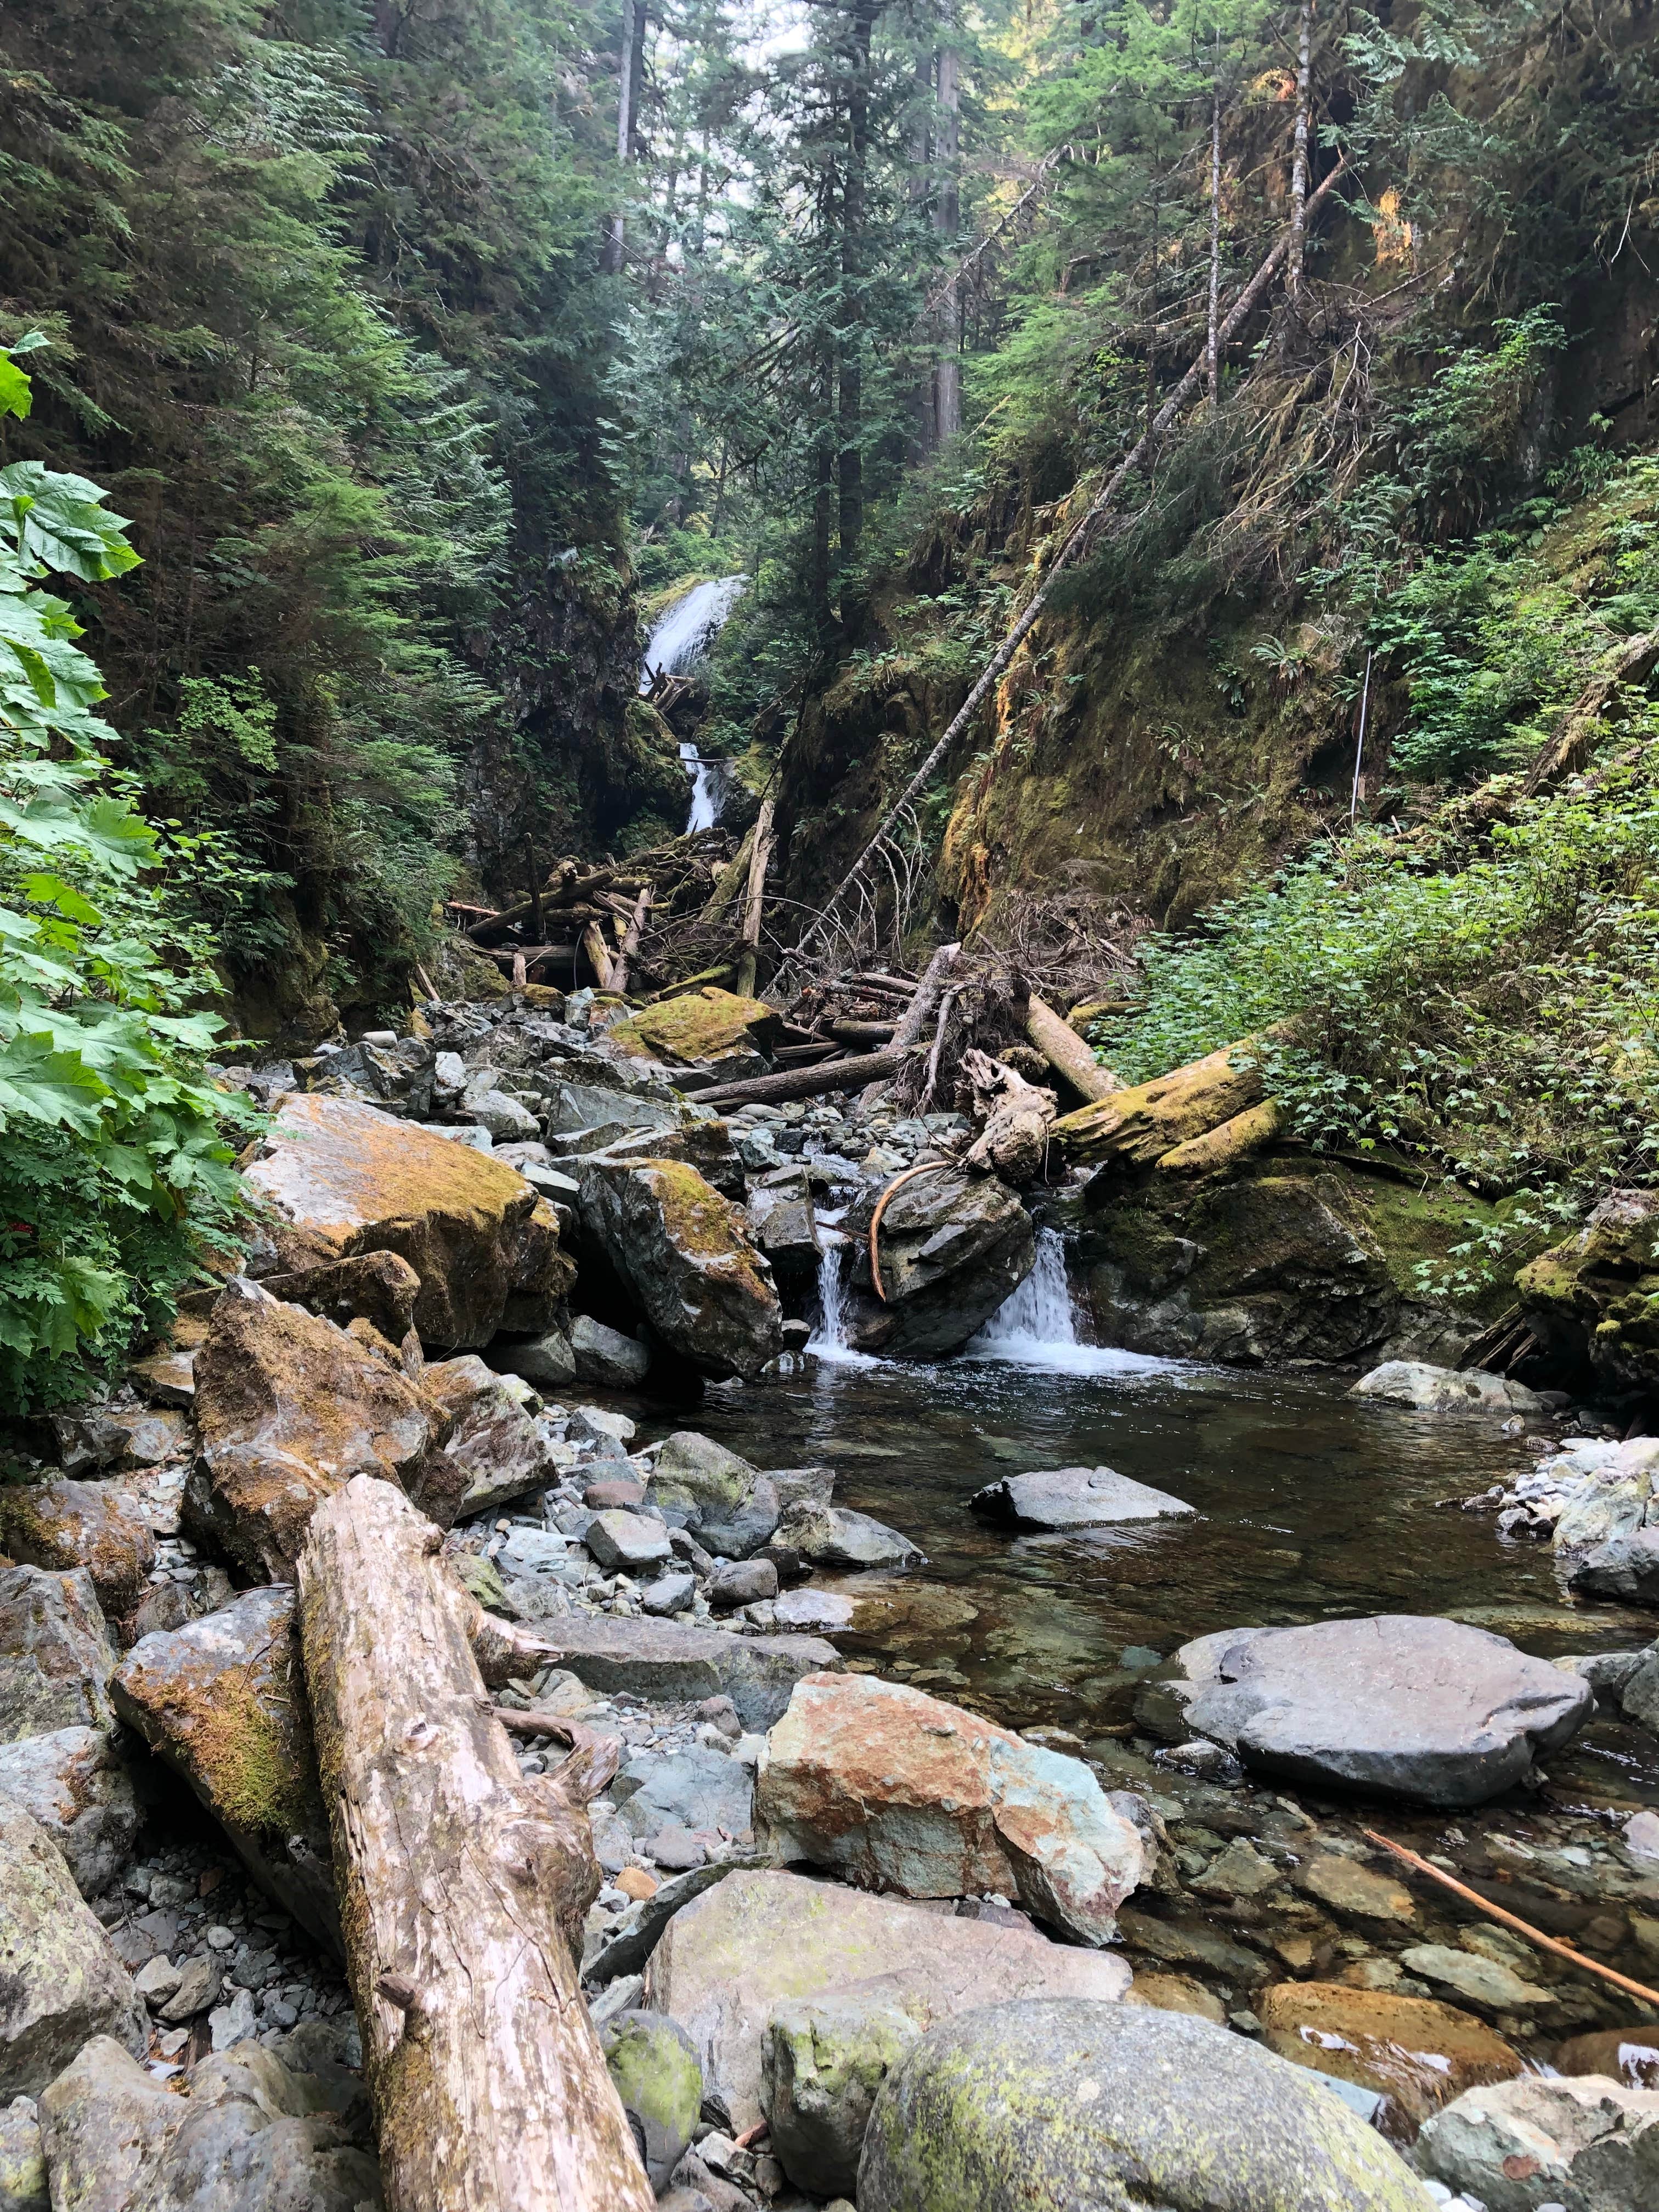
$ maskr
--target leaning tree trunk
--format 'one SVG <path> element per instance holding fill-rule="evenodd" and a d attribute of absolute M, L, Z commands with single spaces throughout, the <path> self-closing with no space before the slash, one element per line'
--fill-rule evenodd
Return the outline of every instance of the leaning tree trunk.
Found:
<path fill-rule="evenodd" d="M 469 1638 L 474 1605 L 435 1559 L 440 1534 L 392 1484 L 362 1476 L 338 1491 L 314 1515 L 297 1570 L 303 1656 L 340 1895 L 341 1916 L 390 2212 L 649 2212 L 654 2201 L 580 1992 L 569 1936 L 599 1887 L 585 1802 L 608 1776 L 581 1752 L 550 1778 L 522 1778 L 507 1735 L 493 1715 Z"/>

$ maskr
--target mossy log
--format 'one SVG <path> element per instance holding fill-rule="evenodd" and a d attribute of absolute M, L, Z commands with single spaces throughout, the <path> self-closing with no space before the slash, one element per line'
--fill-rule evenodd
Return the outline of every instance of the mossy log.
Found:
<path fill-rule="evenodd" d="M 1120 1160 L 1146 1166 L 1231 1121 L 1262 1100 L 1263 1076 L 1247 1042 L 1231 1045 L 1149 1083 L 1127 1088 L 1055 1121 L 1051 1130 L 1052 1141 L 1066 1158 L 1083 1162 Z"/>
<path fill-rule="evenodd" d="M 580 1751 L 552 1778 L 525 1778 L 487 1697 L 471 1646 L 475 1607 L 435 1558 L 440 1534 L 391 1484 L 365 1477 L 338 1491 L 314 1514 L 298 1569 L 302 1646 L 324 1798 L 329 1808 L 348 1961 L 378 2130 L 389 2212 L 651 2212 L 654 2200 L 580 1990 L 571 1940 L 599 1885 L 586 1806 L 615 1765 Z"/>
<path fill-rule="evenodd" d="M 1085 1100 L 1092 1102 L 1109 1097 L 1124 1088 L 1115 1075 L 1096 1061 L 1093 1053 L 1079 1035 L 1034 992 L 1028 1001 L 1026 1030 L 1031 1042 L 1069 1086 Z"/>

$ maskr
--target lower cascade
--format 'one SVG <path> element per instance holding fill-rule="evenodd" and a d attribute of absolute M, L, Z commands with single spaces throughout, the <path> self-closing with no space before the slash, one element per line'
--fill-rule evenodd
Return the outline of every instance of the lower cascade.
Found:
<path fill-rule="evenodd" d="M 1037 1232 L 1036 1261 L 1030 1273 L 964 1348 L 964 1357 L 1003 1360 L 1031 1368 L 1084 1376 L 1161 1370 L 1172 1364 L 1168 1361 L 1113 1348 L 1091 1346 L 1079 1341 L 1073 1299 L 1066 1273 L 1064 1241 L 1057 1231 L 1046 1228 Z"/>

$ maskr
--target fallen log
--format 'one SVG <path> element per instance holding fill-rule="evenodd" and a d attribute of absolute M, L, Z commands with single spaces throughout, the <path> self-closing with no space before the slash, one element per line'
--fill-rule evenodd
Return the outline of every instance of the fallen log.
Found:
<path fill-rule="evenodd" d="M 653 886 L 647 883 L 640 890 L 629 913 L 619 953 L 612 969 L 612 985 L 619 995 L 626 993 L 632 967 L 637 957 L 644 929 L 651 910 L 653 897 Z"/>
<path fill-rule="evenodd" d="M 714 1086 L 697 1093 L 699 1103 L 719 1106 L 753 1103 L 781 1103 L 821 1095 L 834 1090 L 851 1089 L 895 1074 L 911 1055 L 890 1047 L 879 1052 L 823 1062 L 816 1066 Z"/>
<path fill-rule="evenodd" d="M 907 1053 L 928 1040 L 938 1022 L 941 1002 L 950 984 L 961 952 L 960 942 L 949 942 L 936 949 L 893 1036 L 892 1050 Z M 908 1106 L 915 1103 L 913 1097 L 901 1101 Z"/>
<path fill-rule="evenodd" d="M 764 903 L 764 884 L 773 847 L 774 799 L 769 795 L 763 802 L 756 825 L 742 916 L 741 941 L 743 946 L 735 988 L 738 997 L 753 997 L 757 985 L 759 947 Z"/>
<path fill-rule="evenodd" d="M 844 1019 L 834 1021 L 830 1027 L 832 1037 L 844 1044 L 880 1044 L 891 1042 L 894 1038 L 896 1024 L 890 1022 Z"/>
<path fill-rule="evenodd" d="M 525 1778 L 486 1694 L 470 1638 L 477 1609 L 435 1557 L 440 1534 L 392 1484 L 363 1476 L 337 1490 L 313 1516 L 297 1570 L 301 1641 L 323 1795 L 328 1807 L 351 1987 L 361 2028 L 390 2212 L 652 2212 L 654 2200 L 580 1990 L 571 1942 L 599 1885 L 585 1803 L 605 1764 L 580 1751 L 552 1777 Z"/>
<path fill-rule="evenodd" d="M 1029 1000 L 1026 1029 L 1030 1042 L 1066 1083 L 1088 1102 L 1108 1097 L 1123 1087 L 1112 1072 L 1098 1065 L 1085 1042 L 1033 991 Z"/>

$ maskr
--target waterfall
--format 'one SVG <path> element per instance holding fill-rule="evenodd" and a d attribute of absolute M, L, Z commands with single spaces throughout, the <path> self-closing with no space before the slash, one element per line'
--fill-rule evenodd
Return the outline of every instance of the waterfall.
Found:
<path fill-rule="evenodd" d="M 729 763 L 722 760 L 703 760 L 695 744 L 682 741 L 678 750 L 692 779 L 691 799 L 684 834 L 690 834 L 715 826 L 720 816 L 731 781 Z"/>
<path fill-rule="evenodd" d="M 872 1366 L 882 1364 L 872 1356 L 853 1349 L 848 1342 L 845 1311 L 848 1241 L 834 1235 L 823 1243 L 817 1279 L 819 1318 L 805 1349 L 819 1361 L 832 1364 Z"/>
<path fill-rule="evenodd" d="M 689 675 L 706 656 L 749 579 L 738 574 L 696 584 L 664 610 L 653 625 L 643 657 L 639 689 L 647 692 L 656 675 Z"/>
<path fill-rule="evenodd" d="M 1006 1361 L 1030 1368 L 1083 1375 L 1164 1369 L 1170 1362 L 1115 1349 L 1079 1343 L 1065 1265 L 1064 1243 L 1058 1232 L 1046 1228 L 1037 1231 L 1036 1261 L 1030 1273 L 964 1348 L 964 1356 Z"/>

